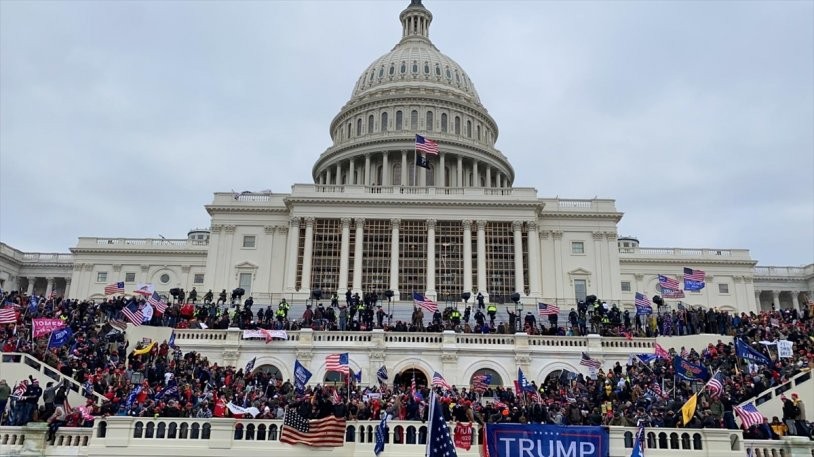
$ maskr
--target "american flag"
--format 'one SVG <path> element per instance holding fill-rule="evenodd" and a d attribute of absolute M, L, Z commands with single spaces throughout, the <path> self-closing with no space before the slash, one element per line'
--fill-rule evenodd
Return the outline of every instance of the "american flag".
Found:
<path fill-rule="evenodd" d="M 437 397 L 433 393 L 430 403 L 430 409 L 428 417 L 428 422 L 429 426 L 428 431 L 426 457 L 457 457 L 455 445 L 449 431 L 449 428 L 445 422 L 440 403 Z"/>
<path fill-rule="evenodd" d="M 338 354 L 331 354 L 326 357 L 326 371 L 333 371 L 342 373 L 348 376 L 349 372 L 349 358 L 348 353 L 342 353 Z"/>
<path fill-rule="evenodd" d="M 135 301 L 131 301 L 129 304 L 122 309 L 122 312 L 127 319 L 135 326 L 141 326 L 143 319 L 143 312 L 139 306 Z"/>
<path fill-rule="evenodd" d="M 433 313 L 438 310 L 437 303 L 427 298 L 422 294 L 417 292 L 413 292 L 414 303 L 423 309 L 431 313 Z"/>
<path fill-rule="evenodd" d="M 559 307 L 557 305 L 553 305 L 544 303 L 538 303 L 539 316 L 543 316 L 558 315 L 560 311 Z"/>
<path fill-rule="evenodd" d="M 439 386 L 445 389 L 450 390 L 451 390 L 451 386 L 444 378 L 441 374 L 436 371 L 433 375 L 432 378 L 432 385 L 435 386 Z"/>
<path fill-rule="evenodd" d="M 670 356 L 668 351 L 659 344 L 655 342 L 654 348 L 654 352 L 657 357 L 666 360 L 670 360 Z"/>
<path fill-rule="evenodd" d="M 9 307 L 0 308 L 0 324 L 9 324 L 17 322 L 17 313 L 13 308 Z"/>
<path fill-rule="evenodd" d="M 319 419 L 309 420 L 300 415 L 293 409 L 288 409 L 285 414 L 283 425 L 279 440 L 280 442 L 290 444 L 302 444 L 314 447 L 339 447 L 344 445 L 346 421 L 332 415 Z"/>
<path fill-rule="evenodd" d="M 636 315 L 647 315 L 652 314 L 652 305 L 649 299 L 643 294 L 636 292 L 635 297 L 634 304 L 636 308 Z"/>
<path fill-rule="evenodd" d="M 115 329 L 123 332 L 127 330 L 127 324 L 125 321 L 116 319 L 112 319 L 107 322 Z"/>
<path fill-rule="evenodd" d="M 587 354 L 583 352 L 581 359 L 579 363 L 584 366 L 595 369 L 599 369 L 603 363 L 601 361 L 592 359 Z"/>
<path fill-rule="evenodd" d="M 676 279 L 672 278 L 659 274 L 658 277 L 659 285 L 663 288 L 674 290 L 678 290 L 681 288 L 679 283 Z"/>
<path fill-rule="evenodd" d="M 416 135 L 415 144 L 415 148 L 416 150 L 424 152 L 428 154 L 437 155 L 439 151 L 438 143 L 434 141 L 428 139 L 420 135 Z"/>
<path fill-rule="evenodd" d="M 167 309 L 167 304 L 163 301 L 158 293 L 154 291 L 151 296 L 147 299 L 147 303 L 153 306 L 159 313 L 164 314 Z"/>
<path fill-rule="evenodd" d="M 689 351 L 684 347 L 682 347 L 680 353 L 680 357 L 683 358 L 687 358 L 689 355 Z"/>
<path fill-rule="evenodd" d="M 712 376 L 706 385 L 706 389 L 709 391 L 710 397 L 715 398 L 719 397 L 723 390 L 723 374 L 719 371 Z"/>
<path fill-rule="evenodd" d="M 415 375 L 414 373 L 412 378 L 411 385 L 411 396 L 417 401 L 419 401 L 419 397 L 417 393 L 417 385 Z"/>
<path fill-rule="evenodd" d="M 124 292 L 125 282 L 117 282 L 110 284 L 106 285 L 104 289 L 104 294 L 106 295 L 123 294 Z"/>
<path fill-rule="evenodd" d="M 653 394 L 664 399 L 668 397 L 664 394 L 662 387 L 657 382 L 653 382 L 651 385 L 649 390 L 653 392 Z"/>
<path fill-rule="evenodd" d="M 687 280 L 703 282 L 705 281 L 705 272 L 701 270 L 684 267 L 684 280 Z"/>
<path fill-rule="evenodd" d="M 479 392 L 483 392 L 487 390 L 492 381 L 492 376 L 487 374 L 482 374 L 473 376 L 472 381 L 472 387 L 474 391 Z"/>
<path fill-rule="evenodd" d="M 342 400 L 338 390 L 335 387 L 332 393 L 332 403 L 335 405 L 341 404 Z"/>
<path fill-rule="evenodd" d="M 750 402 L 743 406 L 734 406 L 733 409 L 735 413 L 741 420 L 744 428 L 747 429 L 755 425 L 763 423 L 763 414 L 756 408 L 754 404 Z"/>

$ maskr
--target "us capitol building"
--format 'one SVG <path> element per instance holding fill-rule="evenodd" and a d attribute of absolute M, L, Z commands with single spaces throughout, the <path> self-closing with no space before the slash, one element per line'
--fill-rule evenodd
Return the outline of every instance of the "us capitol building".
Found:
<path fill-rule="evenodd" d="M 658 293 L 658 273 L 681 281 L 684 266 L 706 271 L 706 286 L 701 292 L 688 292 L 683 303 L 741 311 L 769 308 L 772 303 L 785 307 L 801 307 L 814 289 L 814 267 L 758 267 L 746 249 L 644 248 L 636 238 L 620 236 L 616 228 L 623 215 L 612 199 L 579 200 L 541 197 L 533 187 L 516 187 L 514 170 L 506 155 L 496 148 L 499 127 L 483 105 L 472 81 L 460 65 L 437 49 L 430 39 L 431 12 L 416 0 L 399 14 L 403 36 L 392 50 L 372 62 L 358 77 L 349 100 L 329 124 L 332 142 L 312 167 L 313 183 L 293 184 L 290 193 L 217 193 L 205 208 L 212 220 L 209 228 L 191 230 L 186 239 L 137 239 L 82 237 L 69 253 L 25 253 L 3 243 L 0 255 L 0 288 L 101 300 L 105 284 L 124 280 L 129 291 L 138 283 L 151 283 L 164 295 L 172 288 L 197 289 L 200 298 L 210 288 L 215 293 L 240 287 L 258 303 L 275 303 L 283 298 L 303 302 L 318 288 L 325 298 L 336 291 L 341 298 L 348 287 L 358 293 L 393 291 L 394 302 L 409 302 L 414 290 L 443 302 L 460 302 L 462 292 L 482 293 L 489 302 L 509 304 L 512 293 L 519 292 L 522 304 L 557 303 L 565 312 L 588 294 L 631 308 L 636 291 L 651 296 Z M 437 141 L 441 154 L 429 156 L 430 168 L 415 168 L 415 134 Z"/>

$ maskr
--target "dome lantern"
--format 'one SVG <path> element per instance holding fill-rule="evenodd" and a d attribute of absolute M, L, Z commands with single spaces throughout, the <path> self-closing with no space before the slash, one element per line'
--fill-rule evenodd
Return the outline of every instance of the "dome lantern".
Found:
<path fill-rule="evenodd" d="M 400 19 L 403 29 L 402 41 L 413 38 L 429 40 L 428 32 L 430 24 L 432 20 L 432 14 L 425 8 L 420 0 L 411 0 L 411 4 L 404 10 L 400 14 Z"/>

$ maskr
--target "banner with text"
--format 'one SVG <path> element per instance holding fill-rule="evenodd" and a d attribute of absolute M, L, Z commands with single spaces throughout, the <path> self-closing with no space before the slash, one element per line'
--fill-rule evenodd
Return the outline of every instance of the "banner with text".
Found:
<path fill-rule="evenodd" d="M 605 457 L 609 455 L 609 432 L 601 427 L 581 426 L 564 426 L 529 424 L 487 424 L 484 442 L 484 456 L 489 457 L 521 457 L 529 455 L 544 457 Z"/>

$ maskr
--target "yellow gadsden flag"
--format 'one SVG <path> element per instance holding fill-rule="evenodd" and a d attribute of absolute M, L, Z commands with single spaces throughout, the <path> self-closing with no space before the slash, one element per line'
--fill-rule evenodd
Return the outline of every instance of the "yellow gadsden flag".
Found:
<path fill-rule="evenodd" d="M 696 409 L 697 401 L 697 394 L 695 394 L 689 398 L 687 402 L 681 408 L 683 423 L 684 427 L 688 424 L 694 415 Z"/>
<path fill-rule="evenodd" d="M 149 353 L 156 344 L 155 340 L 147 346 L 141 349 L 135 350 L 133 351 L 133 355 L 141 355 Z M 694 411 L 694 407 L 693 405 L 693 409 Z"/>

